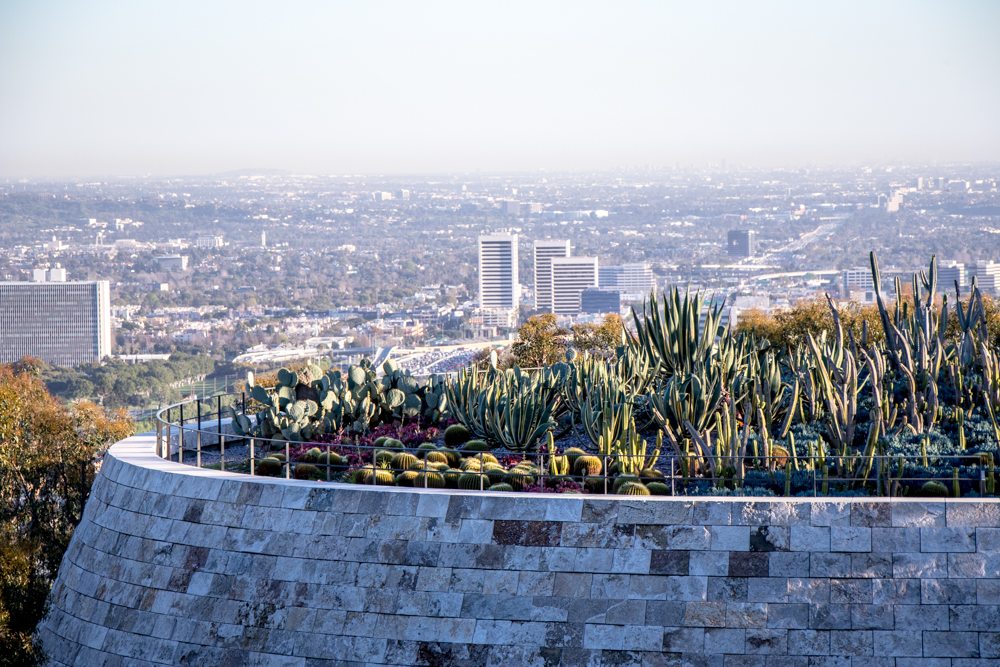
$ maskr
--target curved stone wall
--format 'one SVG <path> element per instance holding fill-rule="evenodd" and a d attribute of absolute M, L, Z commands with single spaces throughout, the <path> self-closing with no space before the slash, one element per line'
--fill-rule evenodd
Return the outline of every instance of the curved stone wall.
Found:
<path fill-rule="evenodd" d="M 112 447 L 62 565 L 39 637 L 53 664 L 106 665 L 324 665 L 328 664 L 535 665 L 637 664 L 835 667 L 870 665 L 973 667 L 1000 662 L 1000 503 L 959 500 L 934 502 L 856 500 L 834 501 L 575 497 L 373 488 L 266 479 L 200 470 L 156 458 L 152 436 L 137 436 Z"/>

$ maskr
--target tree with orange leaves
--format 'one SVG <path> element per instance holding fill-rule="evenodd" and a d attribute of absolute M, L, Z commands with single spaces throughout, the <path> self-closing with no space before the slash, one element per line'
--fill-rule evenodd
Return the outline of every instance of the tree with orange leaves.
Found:
<path fill-rule="evenodd" d="M 102 455 L 108 445 L 131 434 L 133 426 L 124 411 L 109 416 L 98 405 L 83 401 L 66 406 L 50 395 L 39 375 L 39 367 L 28 359 L 12 366 L 0 366 L 0 657 L 0 664 L 36 664 L 41 658 L 31 640 L 34 627 L 44 614 L 46 597 L 74 528 L 78 524 Z"/>

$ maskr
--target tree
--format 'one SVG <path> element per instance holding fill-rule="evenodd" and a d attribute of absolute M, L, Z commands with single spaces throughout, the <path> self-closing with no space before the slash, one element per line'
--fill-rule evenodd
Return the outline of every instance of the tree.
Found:
<path fill-rule="evenodd" d="M 133 426 L 123 411 L 109 416 L 98 405 L 84 401 L 65 406 L 50 395 L 38 373 L 23 365 L 18 367 L 0 366 L 0 664 L 34 664 L 41 659 L 31 639 L 35 626 L 44 614 L 46 598 L 75 526 L 79 523 L 100 458 L 108 444 L 131 434 Z"/>
<path fill-rule="evenodd" d="M 621 344 L 621 339 L 623 324 L 621 317 L 617 314 L 607 314 L 601 324 L 577 324 L 572 326 L 572 346 L 580 353 L 585 353 L 606 357 L 610 357 Z"/>
<path fill-rule="evenodd" d="M 736 326 L 736 332 L 751 333 L 781 348 L 793 347 L 798 343 L 805 340 L 808 334 L 818 337 L 825 331 L 829 337 L 835 335 L 833 317 L 826 299 L 817 298 L 799 302 L 790 308 L 767 314 L 754 308 L 741 313 Z M 852 335 L 859 344 L 866 329 L 868 342 L 884 341 L 884 334 L 876 306 L 850 303 L 838 307 L 845 336 Z"/>
<path fill-rule="evenodd" d="M 551 364 L 562 359 L 565 354 L 567 346 L 567 338 L 570 332 L 557 325 L 556 316 L 550 313 L 530 317 L 518 330 L 518 340 L 514 342 L 511 348 L 513 363 L 523 368 L 533 368 Z"/>

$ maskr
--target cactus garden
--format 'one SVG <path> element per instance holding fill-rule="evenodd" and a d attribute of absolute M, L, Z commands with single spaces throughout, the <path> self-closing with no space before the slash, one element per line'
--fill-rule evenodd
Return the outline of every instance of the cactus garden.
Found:
<path fill-rule="evenodd" d="M 864 328 L 858 336 L 842 326 L 837 305 L 827 298 L 834 329 L 779 348 L 749 333 L 737 333 L 722 325 L 722 306 L 676 288 L 651 296 L 621 332 L 621 345 L 609 356 L 567 353 L 565 360 L 537 369 L 473 367 L 452 376 L 418 379 L 389 361 L 378 370 L 366 361 L 342 371 L 310 365 L 297 371 L 281 370 L 274 388 L 261 387 L 249 376 L 246 406 L 231 413 L 234 432 L 254 444 L 252 474 L 375 485 L 483 490 L 635 495 L 863 495 L 933 497 L 995 496 L 1000 426 L 1000 351 L 988 336 L 982 295 L 974 283 L 969 294 L 939 284 L 935 259 L 906 286 L 897 278 L 888 290 L 873 252 L 870 258 L 881 335 Z"/>

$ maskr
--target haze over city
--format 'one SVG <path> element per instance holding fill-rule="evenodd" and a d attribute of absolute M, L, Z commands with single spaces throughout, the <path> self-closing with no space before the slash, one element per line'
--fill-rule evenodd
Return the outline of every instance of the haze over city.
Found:
<path fill-rule="evenodd" d="M 627 167 L 728 165 L 777 166 L 979 162 L 1000 159 L 999 3 L 984 1 L 951 2 L 479 3 L 457 2 L 298 3 L 222 2 L 32 2 L 13 0 L 0 5 L 0 178 L 39 178 L 200 174 L 247 169 L 279 169 L 302 173 L 406 173 L 463 171 L 591 170 Z"/>

